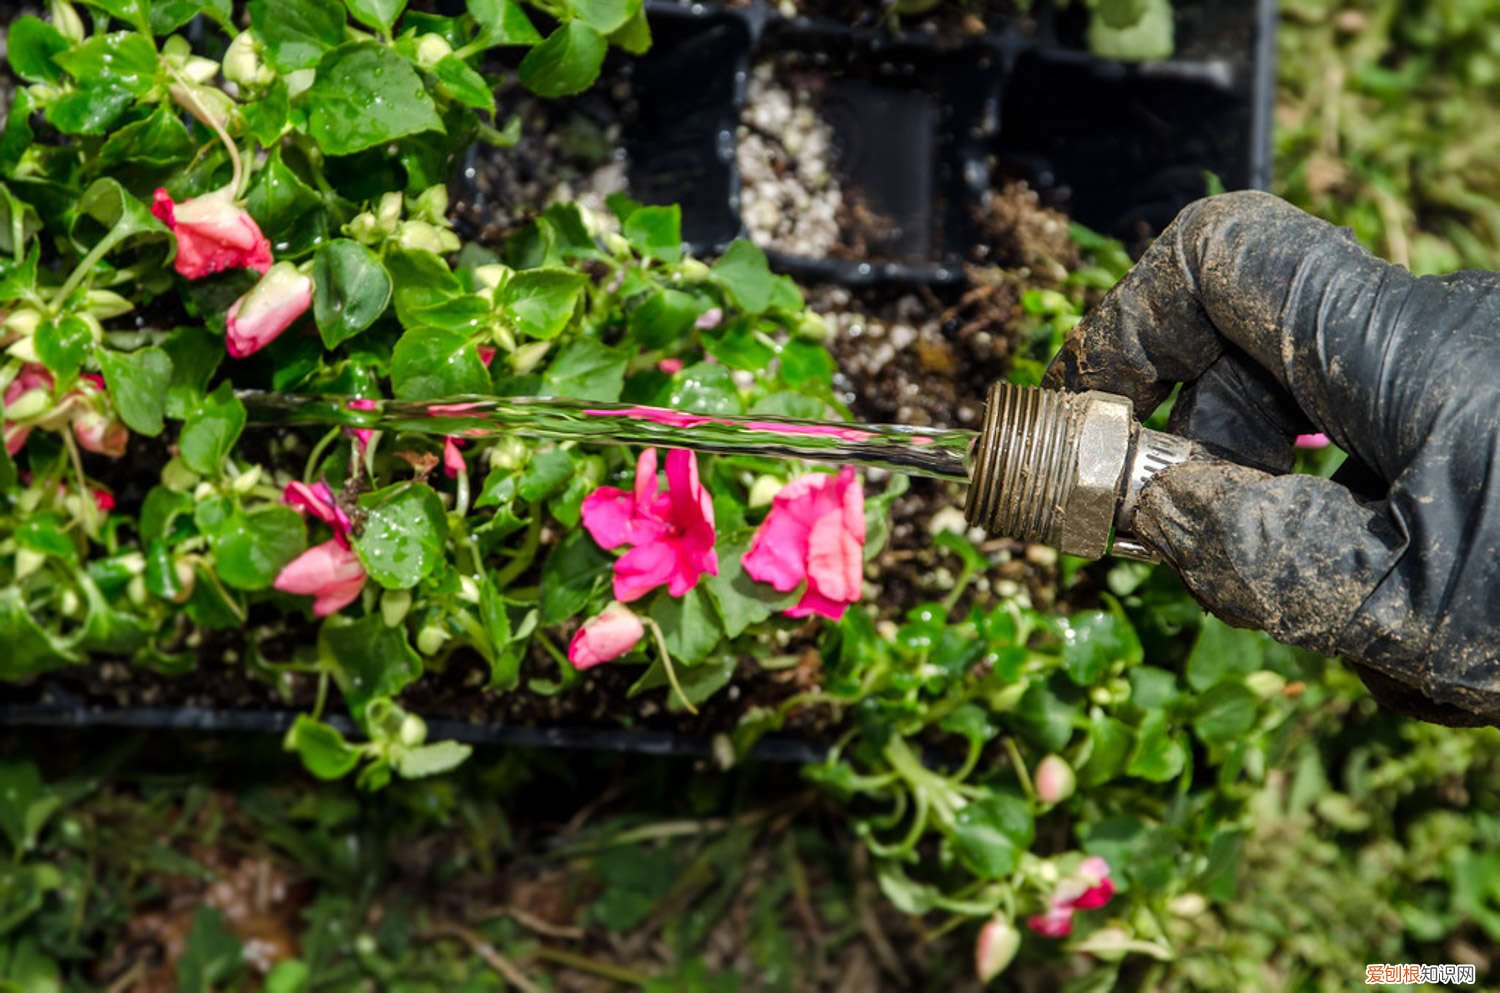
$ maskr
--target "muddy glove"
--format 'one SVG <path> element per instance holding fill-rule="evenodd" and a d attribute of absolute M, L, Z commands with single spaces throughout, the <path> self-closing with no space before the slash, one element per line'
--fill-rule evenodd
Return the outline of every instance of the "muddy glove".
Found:
<path fill-rule="evenodd" d="M 1073 332 L 1047 372 L 1047 386 L 1111 391 L 1130 397 L 1143 417 L 1183 382 L 1168 429 L 1197 440 L 1222 461 L 1191 462 L 1164 470 L 1144 488 L 1135 529 L 1163 553 L 1201 604 L 1231 625 L 1263 629 L 1280 641 L 1351 659 L 1378 700 L 1402 712 L 1449 725 L 1500 723 L 1500 274 L 1474 271 L 1420 279 L 1363 251 L 1350 235 L 1267 194 L 1244 192 L 1199 201 L 1185 208 L 1135 267 Z M 1351 456 L 1332 480 L 1289 474 L 1296 434 L 1323 431 Z"/>

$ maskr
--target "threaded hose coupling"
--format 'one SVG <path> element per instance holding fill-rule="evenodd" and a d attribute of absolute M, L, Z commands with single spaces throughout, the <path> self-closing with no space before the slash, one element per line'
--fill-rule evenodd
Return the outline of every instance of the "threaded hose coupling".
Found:
<path fill-rule="evenodd" d="M 1141 487 L 1158 471 L 1188 459 L 1193 445 L 1185 439 L 1139 426 L 1130 399 L 1097 391 L 1074 393 L 997 382 L 989 392 L 983 427 L 970 454 L 970 486 L 965 507 L 966 521 L 992 534 L 1051 545 L 1066 553 L 1093 559 L 1108 553 L 1152 561 L 1155 552 L 1131 532 Z"/>

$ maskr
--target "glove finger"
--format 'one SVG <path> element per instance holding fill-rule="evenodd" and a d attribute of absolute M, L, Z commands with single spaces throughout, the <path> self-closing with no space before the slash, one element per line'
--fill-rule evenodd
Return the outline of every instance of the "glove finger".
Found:
<path fill-rule="evenodd" d="M 1389 574 L 1405 543 L 1380 503 L 1363 503 L 1329 480 L 1307 475 L 1273 475 L 1221 461 L 1175 465 L 1154 476 L 1143 491 L 1135 523 L 1136 532 L 1158 549 L 1205 608 L 1232 625 L 1262 629 L 1278 640 L 1329 655 L 1342 651 L 1341 635 L 1374 589 Z M 1402 682 L 1421 686 L 1420 672 L 1385 671 Z"/>
<path fill-rule="evenodd" d="M 1294 437 L 1309 430 L 1310 424 L 1288 392 L 1269 374 L 1236 348 L 1229 348 L 1197 379 L 1185 385 L 1173 405 L 1168 431 L 1197 441 L 1214 456 L 1273 473 L 1289 472 L 1295 463 Z"/>

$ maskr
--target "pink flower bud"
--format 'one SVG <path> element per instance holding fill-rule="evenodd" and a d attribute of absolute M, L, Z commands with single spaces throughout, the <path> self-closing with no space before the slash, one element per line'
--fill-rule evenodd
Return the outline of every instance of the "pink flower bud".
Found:
<path fill-rule="evenodd" d="M 1064 801 L 1073 794 L 1076 783 L 1074 771 L 1066 761 L 1057 755 L 1048 755 L 1038 764 L 1034 773 L 1034 780 L 1037 796 L 1044 804 L 1051 806 Z"/>
<path fill-rule="evenodd" d="M 581 670 L 615 659 L 627 652 L 639 642 L 644 633 L 642 622 L 630 609 L 616 601 L 610 603 L 603 611 L 583 624 L 573 638 L 568 650 L 568 659 L 576 669 Z"/>
<path fill-rule="evenodd" d="M 150 212 L 176 234 L 177 246 L 174 267 L 185 278 L 196 279 L 232 268 L 249 268 L 264 273 L 272 266 L 271 246 L 252 217 L 234 204 L 227 191 L 221 190 L 175 204 L 165 189 L 157 188 Z"/>
<path fill-rule="evenodd" d="M 269 344 L 306 311 L 312 300 L 313 283 L 310 277 L 300 272 L 291 263 L 281 262 L 271 267 L 256 285 L 234 303 L 228 312 L 226 341 L 229 354 L 237 359 L 248 356 Z"/>
<path fill-rule="evenodd" d="M 670 357 L 661 359 L 657 364 L 658 371 L 668 375 L 673 375 L 680 371 L 684 366 L 683 359 Z"/>
<path fill-rule="evenodd" d="M 1052 938 L 1060 938 L 1068 936 L 1071 932 L 1072 920 L 1072 908 L 1065 906 L 1052 906 L 1043 914 L 1028 917 L 1027 926 L 1034 932 L 1042 936 Z"/>
<path fill-rule="evenodd" d="M 1330 444 L 1330 440 L 1326 434 L 1322 433 L 1317 433 L 1313 434 L 1306 434 L 1297 436 L 1295 440 L 1295 447 L 1305 449 L 1320 449 L 1326 447 Z"/>
<path fill-rule="evenodd" d="M 93 409 L 86 409 L 74 418 L 72 426 L 74 434 L 80 446 L 89 451 L 116 458 L 125 454 L 129 439 L 129 431 L 123 423 Z"/>
<path fill-rule="evenodd" d="M 710 330 L 719 326 L 723 321 L 724 313 L 721 307 L 713 307 L 703 313 L 695 320 L 694 327 L 700 330 Z"/>
<path fill-rule="evenodd" d="M 975 972 L 981 983 L 987 983 L 1002 972 L 1012 961 L 1020 945 L 1020 934 L 1008 918 L 997 916 L 987 921 L 980 929 L 975 948 Z"/>
<path fill-rule="evenodd" d="M 461 473 L 465 472 L 467 467 L 459 448 L 463 442 L 453 436 L 445 436 L 443 448 L 443 462 L 445 474 L 450 478 L 455 478 Z"/>

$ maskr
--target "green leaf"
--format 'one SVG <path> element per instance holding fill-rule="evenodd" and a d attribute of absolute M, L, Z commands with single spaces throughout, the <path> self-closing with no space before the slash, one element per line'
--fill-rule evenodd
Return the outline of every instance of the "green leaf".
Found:
<path fill-rule="evenodd" d="M 800 588 L 781 594 L 768 584 L 755 582 L 743 570 L 742 557 L 748 549 L 748 542 L 723 542 L 718 549 L 719 575 L 702 577 L 700 582 L 714 603 L 725 633 L 732 638 L 737 637 L 750 627 L 766 620 L 774 613 L 793 605 L 801 596 Z"/>
<path fill-rule="evenodd" d="M 1124 770 L 1133 744 L 1133 733 L 1127 724 L 1102 712 L 1091 717 L 1089 757 L 1079 772 L 1079 782 L 1085 786 L 1098 786 L 1112 779 Z"/>
<path fill-rule="evenodd" d="M 357 748 L 349 744 L 336 728 L 300 713 L 285 735 L 283 744 L 286 749 L 297 752 L 307 770 L 316 778 L 328 781 L 340 779 L 353 770 L 358 763 L 361 753 Z"/>
<path fill-rule="evenodd" d="M 162 346 L 172 362 L 172 377 L 165 404 L 166 417 L 184 420 L 196 409 L 210 379 L 226 355 L 223 343 L 215 337 L 204 333 L 201 327 L 177 328 Z"/>
<path fill-rule="evenodd" d="M 252 29 L 265 47 L 267 61 L 280 72 L 284 73 L 316 66 L 324 53 L 343 41 L 346 25 L 346 13 L 338 0 L 253 0 L 248 4 Z"/>
<path fill-rule="evenodd" d="M 232 0 L 154 0 L 150 4 L 149 20 L 152 33 L 158 36 L 169 35 L 200 14 L 205 16 L 222 27 L 228 28 L 231 24 L 232 10 Z"/>
<path fill-rule="evenodd" d="M 527 336 L 539 339 L 553 339 L 566 328 L 571 319 L 587 280 L 583 274 L 572 270 L 547 268 L 524 270 L 513 275 L 501 291 L 500 301 L 508 318 Z"/>
<path fill-rule="evenodd" d="M 1158 711 L 1148 714 L 1139 727 L 1136 744 L 1126 767 L 1126 773 L 1154 782 L 1164 782 L 1174 778 L 1182 771 L 1186 758 L 1186 752 L 1181 742 L 1168 730 L 1166 714 Z"/>
<path fill-rule="evenodd" d="M 480 29 L 476 44 L 483 47 L 499 45 L 536 45 L 542 41 L 542 36 L 536 29 L 517 0 L 468 0 L 468 10 Z"/>
<path fill-rule="evenodd" d="M 1020 854 L 1029 848 L 1034 836 L 1034 825 L 1030 809 L 1024 800 L 1008 793 L 994 792 L 967 803 L 956 815 L 952 837 L 953 848 L 960 860 L 974 873 L 984 879 L 1004 879 L 1015 870 Z"/>
<path fill-rule="evenodd" d="M 92 331 L 89 324 L 75 314 L 66 313 L 55 319 L 42 321 L 34 333 L 33 344 L 38 357 L 54 375 L 60 387 L 64 387 L 74 379 L 88 354 L 93 341 Z"/>
<path fill-rule="evenodd" d="M 0 825 L 16 853 L 27 853 L 34 848 L 41 829 L 61 804 L 61 797 L 46 788 L 35 765 L 25 760 L 0 761 Z"/>
<path fill-rule="evenodd" d="M 568 452 L 560 449 L 553 449 L 534 456 L 523 473 L 517 487 L 517 493 L 524 499 L 532 502 L 544 499 L 559 491 L 573 476 L 575 469 L 572 457 Z"/>
<path fill-rule="evenodd" d="M 454 741 L 441 741 L 403 750 L 396 755 L 396 770 L 404 778 L 419 778 L 447 772 L 455 768 L 468 758 L 473 751 L 470 745 Z"/>
<path fill-rule="evenodd" d="M 306 993 L 309 985 L 311 972 L 308 966 L 299 960 L 287 959 L 277 963 L 266 975 L 263 993 Z"/>
<path fill-rule="evenodd" d="M 246 194 L 245 207 L 279 255 L 296 254 L 327 236 L 327 216 L 321 196 L 284 163 L 280 146 L 272 149 L 264 164 L 256 173 Z"/>
<path fill-rule="evenodd" d="M 1254 726 L 1258 708 L 1258 701 L 1254 693 L 1241 684 L 1225 682 L 1212 687 L 1197 700 L 1197 711 L 1192 720 L 1192 726 L 1199 739 L 1209 745 L 1223 744 L 1236 740 L 1249 732 Z"/>
<path fill-rule="evenodd" d="M 215 478 L 220 475 L 224 461 L 228 457 L 246 422 L 246 411 L 241 401 L 235 396 L 231 382 L 225 381 L 212 393 L 202 399 L 195 410 L 187 418 L 179 438 L 179 448 L 182 459 L 190 468 L 206 477 Z"/>
<path fill-rule="evenodd" d="M 172 378 L 172 363 L 166 352 L 154 345 L 127 353 L 100 348 L 95 349 L 95 357 L 103 373 L 107 387 L 122 420 L 133 432 L 154 437 L 163 430 L 163 414 L 167 391 Z"/>
<path fill-rule="evenodd" d="M 429 485 L 408 482 L 396 484 L 363 496 L 359 503 L 368 510 L 363 529 L 353 544 L 370 577 L 388 589 L 408 589 L 432 572 L 441 560 L 448 533 L 446 518 L 440 498 Z"/>
<path fill-rule="evenodd" d="M 314 314 L 324 345 L 331 349 L 369 327 L 386 309 L 392 294 L 392 282 L 379 258 L 363 245 L 348 239 L 334 239 L 319 246 L 314 254 L 312 276 L 314 283 Z"/>
<path fill-rule="evenodd" d="M 1142 656 L 1142 649 L 1134 630 L 1125 618 L 1110 612 L 1094 610 L 1079 612 L 1062 621 L 1064 671 L 1070 680 L 1081 686 L 1090 686 L 1105 677 L 1116 662 L 1128 667 L 1140 663 Z"/>
<path fill-rule="evenodd" d="M 681 290 L 669 289 L 656 289 L 642 303 L 630 310 L 627 320 L 628 329 L 644 348 L 653 349 L 674 347 L 689 333 L 698 317 L 709 308 L 697 298 Z"/>
<path fill-rule="evenodd" d="M 587 603 L 597 582 L 605 576 L 611 559 L 584 530 L 573 531 L 553 550 L 542 570 L 540 594 L 542 624 L 552 624 L 577 614 Z"/>
<path fill-rule="evenodd" d="M 768 367 L 775 354 L 771 347 L 757 337 L 752 322 L 744 319 L 733 321 L 716 334 L 705 333 L 702 338 L 704 350 L 710 355 L 731 368 L 762 372 Z"/>
<path fill-rule="evenodd" d="M 494 113 L 495 101 L 493 91 L 483 77 L 460 58 L 450 54 L 439 61 L 433 71 L 439 82 L 457 101 L 465 106 Z"/>
<path fill-rule="evenodd" d="M 8 301 L 20 298 L 35 288 L 40 245 L 31 238 L 42 226 L 35 209 L 29 204 L 17 198 L 4 184 L 0 184 L 0 251 L 12 257 L 0 259 L 0 300 Z M 22 246 L 29 245 L 22 260 L 16 261 L 14 257 L 17 247 L 17 235 Z"/>
<path fill-rule="evenodd" d="M 642 0 L 567 0 L 567 7 L 573 16 L 606 35 L 622 27 L 642 9 Z"/>
<path fill-rule="evenodd" d="M 105 133 L 134 101 L 133 95 L 126 89 L 110 82 L 100 81 L 84 84 L 60 96 L 47 105 L 45 115 L 47 122 L 63 133 L 93 135 Z"/>
<path fill-rule="evenodd" d="M 405 400 L 420 400 L 488 393 L 491 378 L 474 345 L 462 335 L 436 329 L 419 327 L 408 331 L 397 341 L 391 356 L 391 376 L 395 397 Z"/>
<path fill-rule="evenodd" d="M 609 43 L 597 30 L 576 19 L 559 26 L 540 44 L 530 50 L 519 66 L 520 81 L 530 90 L 540 96 L 552 98 L 576 94 L 590 87 L 597 78 Z"/>
<path fill-rule="evenodd" d="M 563 348 L 549 365 L 543 377 L 544 395 L 602 402 L 612 402 L 618 399 L 623 388 L 624 374 L 629 361 L 625 353 L 611 348 L 592 338 L 579 338 Z"/>
<path fill-rule="evenodd" d="M 84 0 L 88 5 L 103 11 L 116 19 L 139 29 L 144 33 L 150 32 L 146 12 L 150 0 Z"/>
<path fill-rule="evenodd" d="M 661 628 L 667 648 L 673 659 L 681 664 L 690 665 L 703 660 L 717 646 L 722 633 L 701 581 L 681 597 L 658 596 L 652 604 L 649 614 Z"/>
<path fill-rule="evenodd" d="M 291 108 L 289 93 L 284 80 L 278 77 L 260 98 L 244 104 L 240 108 L 250 135 L 264 148 L 275 148 L 289 121 Z"/>
<path fill-rule="evenodd" d="M 738 240 L 730 246 L 712 268 L 713 279 L 723 289 L 735 306 L 752 315 L 763 313 L 770 304 L 774 286 L 773 279 L 765 254 L 759 247 L 748 241 Z"/>
<path fill-rule="evenodd" d="M 12 22 L 7 33 L 7 55 L 10 66 L 17 76 L 30 82 L 59 83 L 62 79 L 62 70 L 53 57 L 69 48 L 71 43 L 56 28 L 32 15 L 23 15 Z"/>
<path fill-rule="evenodd" d="M 168 228 L 152 215 L 146 205 L 127 191 L 118 181 L 106 177 L 94 181 L 80 198 L 77 212 L 70 227 L 70 235 L 80 243 L 96 242 L 95 249 L 104 244 L 102 251 L 105 255 L 118 248 L 156 241 L 175 247 L 175 240 Z M 89 228 L 96 225 L 105 232 L 99 238 L 89 238 Z"/>
<path fill-rule="evenodd" d="M 153 169 L 165 169 L 186 164 L 196 152 L 197 146 L 180 118 L 164 105 L 145 118 L 131 123 L 111 133 L 100 150 L 97 162 L 98 170 L 111 170 L 127 162 Z"/>
<path fill-rule="evenodd" d="M 1231 627 L 1211 615 L 1205 615 L 1192 649 L 1185 665 L 1184 674 L 1188 683 L 1195 691 L 1203 692 L 1223 680 L 1238 680 L 1263 667 L 1266 643 L 1265 636 L 1258 632 Z"/>
<path fill-rule="evenodd" d="M 246 512 L 236 508 L 208 529 L 200 525 L 208 537 L 215 556 L 214 571 L 228 587 L 244 590 L 257 590 L 269 588 L 283 567 L 299 555 L 305 549 L 306 533 L 301 516 L 289 507 L 269 506 Z"/>
<path fill-rule="evenodd" d="M 6 647 L 0 655 L 0 679 L 14 681 L 45 672 L 64 664 L 76 661 L 74 648 L 42 628 L 32 619 L 26 605 L 15 586 L 0 590 L 0 643 Z"/>
<path fill-rule="evenodd" d="M 406 0 L 343 0 L 353 18 L 366 26 L 388 33 L 406 5 Z"/>
<path fill-rule="evenodd" d="M 652 42 L 650 25 L 646 10 L 643 5 L 624 25 L 609 34 L 608 39 L 610 43 L 634 55 L 642 55 L 648 51 Z"/>
<path fill-rule="evenodd" d="M 316 79 L 306 95 L 309 131 L 327 155 L 347 155 L 423 131 L 443 131 L 443 124 L 415 69 L 404 58 L 377 42 L 355 42 L 326 53 L 318 64 Z"/>
<path fill-rule="evenodd" d="M 35 511 L 15 527 L 14 535 L 17 545 L 37 553 L 75 564 L 78 560 L 78 550 L 72 538 L 64 531 L 62 519 L 54 510 Z"/>
<path fill-rule="evenodd" d="M 666 405 L 680 410 L 706 414 L 739 414 L 742 410 L 742 403 L 731 370 L 720 364 L 704 361 L 685 367 L 672 377 Z"/>
<path fill-rule="evenodd" d="M 330 616 L 320 628 L 318 639 L 320 655 L 334 662 L 335 677 L 352 714 L 362 715 L 371 700 L 393 697 L 422 673 L 421 661 L 409 643 L 403 626 L 389 627 L 377 612 L 352 621 L 337 614 Z"/>
<path fill-rule="evenodd" d="M 66 51 L 53 56 L 54 61 L 82 84 L 106 84 L 124 91 L 137 98 L 145 96 L 155 84 L 157 71 L 157 54 L 148 38 L 135 32 L 123 31 L 104 35 L 96 35 Z"/>
<path fill-rule="evenodd" d="M 219 911 L 212 906 L 204 905 L 197 909 L 181 955 L 177 962 L 176 973 L 179 993 L 210 993 L 216 987 L 228 981 L 242 969 L 244 960 L 243 950 L 240 940 L 227 925 Z"/>
<path fill-rule="evenodd" d="M 1174 20 L 1171 0 L 1102 0 L 1090 19 L 1087 35 L 1089 47 L 1095 54 L 1108 58 L 1132 61 L 1170 58 L 1174 49 Z"/>
<path fill-rule="evenodd" d="M 632 212 L 623 223 L 623 234 L 633 247 L 642 254 L 670 263 L 678 262 L 681 257 L 681 208 L 677 205 L 665 206 L 644 206 Z"/>
<path fill-rule="evenodd" d="M 782 348 L 780 354 L 781 377 L 788 386 L 804 390 L 821 386 L 825 388 L 830 384 L 835 367 L 834 360 L 825 346 L 811 342 L 795 340 L 786 343 Z"/>

